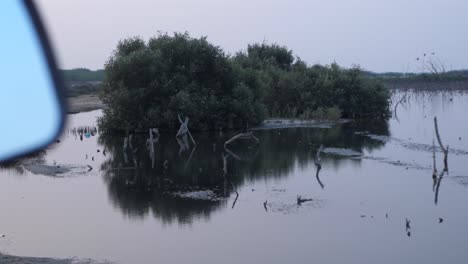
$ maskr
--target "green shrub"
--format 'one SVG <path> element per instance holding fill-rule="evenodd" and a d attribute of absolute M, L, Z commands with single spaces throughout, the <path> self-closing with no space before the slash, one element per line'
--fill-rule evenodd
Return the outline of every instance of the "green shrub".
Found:
<path fill-rule="evenodd" d="M 194 129 L 212 129 L 241 127 L 258 124 L 264 119 L 263 106 L 260 102 L 259 92 L 240 76 L 240 72 L 235 70 L 229 59 L 220 48 L 208 43 L 205 37 L 197 39 L 192 38 L 186 33 L 172 36 L 163 34 L 151 39 L 146 43 L 141 38 L 132 38 L 121 41 L 105 66 L 106 78 L 103 84 L 103 92 L 101 97 L 106 106 L 103 117 L 99 119 L 99 126 L 104 130 L 123 130 L 128 131 L 153 127 L 176 129 L 179 125 L 177 115 L 190 117 L 190 127 Z"/>

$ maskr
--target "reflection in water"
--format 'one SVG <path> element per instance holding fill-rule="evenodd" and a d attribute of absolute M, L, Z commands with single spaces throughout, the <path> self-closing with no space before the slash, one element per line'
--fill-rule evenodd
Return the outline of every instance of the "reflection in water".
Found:
<path fill-rule="evenodd" d="M 109 153 L 108 158 L 101 166 L 108 187 L 110 197 L 116 207 L 130 217 L 144 217 L 150 213 L 168 223 L 177 222 L 181 224 L 191 223 L 194 219 L 208 217 L 214 211 L 225 207 L 229 196 L 233 193 L 237 195 L 231 206 L 233 209 L 239 195 L 236 190 L 246 182 L 269 178 L 283 178 L 297 165 L 304 168 L 320 154 L 312 150 L 321 145 L 335 147 L 350 148 L 356 151 L 371 150 L 382 146 L 386 143 L 360 136 L 350 132 L 355 129 L 356 124 L 347 124 L 329 128 L 304 128 L 283 129 L 255 132 L 261 144 L 252 144 L 246 141 L 234 141 L 225 149 L 213 147 L 222 145 L 231 135 L 218 135 L 207 133 L 196 134 L 197 145 L 190 149 L 187 133 L 174 139 L 173 135 L 161 134 L 150 131 L 149 136 L 136 135 L 127 137 L 102 135 L 99 139 Z M 374 133 L 388 134 L 388 128 L 379 126 L 386 123 L 367 124 L 361 128 Z M 325 157 L 323 163 L 338 166 L 344 159 L 337 157 Z M 320 185 L 324 186 L 319 177 L 321 163 L 318 167 L 316 177 Z M 128 160 L 133 160 L 133 166 L 128 166 Z M 263 206 L 267 210 L 267 201 Z M 360 163 L 359 159 L 351 162 Z"/>
<path fill-rule="evenodd" d="M 160 135 L 158 129 L 154 128 L 150 129 L 149 130 L 149 137 L 146 142 L 146 147 L 149 152 L 149 156 L 151 161 L 152 167 L 153 168 L 154 168 L 155 154 L 155 150 L 154 146 L 159 142 L 159 137 Z"/>
<path fill-rule="evenodd" d="M 319 173 L 322 167 L 321 165 L 320 158 L 320 154 L 323 149 L 323 145 L 320 145 L 319 149 L 317 151 L 316 156 L 314 162 L 316 166 L 316 178 L 318 182 L 322 189 L 324 189 L 324 185 L 321 181 L 319 177 Z"/>

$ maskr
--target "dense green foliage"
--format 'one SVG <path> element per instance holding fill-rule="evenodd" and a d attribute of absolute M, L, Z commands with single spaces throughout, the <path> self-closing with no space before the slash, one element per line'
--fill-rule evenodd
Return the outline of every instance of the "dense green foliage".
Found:
<path fill-rule="evenodd" d="M 206 38 L 193 39 L 186 33 L 172 36 L 166 34 L 150 39 L 146 44 L 141 38 L 131 38 L 120 41 L 114 53 L 105 65 L 106 79 L 104 83 L 102 100 L 107 105 L 100 123 L 101 128 L 131 130 L 138 128 L 156 127 L 173 129 L 179 126 L 177 115 L 190 117 L 191 127 L 195 129 L 211 129 L 241 127 L 251 124 L 256 124 L 262 121 L 264 117 L 264 112 L 257 89 L 243 81 L 233 67 L 227 55 L 219 48 L 207 42 Z"/>
<path fill-rule="evenodd" d="M 62 75 L 65 82 L 102 82 L 104 79 L 104 74 L 105 76 L 104 70 L 99 70 L 93 71 L 88 69 L 82 68 L 77 68 L 79 69 L 61 70 Z"/>
<path fill-rule="evenodd" d="M 343 69 L 334 63 L 329 66 L 316 65 L 309 67 L 298 58 L 294 58 L 292 52 L 286 48 L 277 45 L 255 44 L 248 47 L 247 52 L 240 52 L 233 57 L 233 63 L 256 80 L 262 95 L 263 102 L 270 117 L 334 118 L 338 115 L 349 118 L 374 117 L 386 116 L 388 112 L 388 105 L 389 93 L 380 83 L 364 78 L 359 68 Z"/>
<path fill-rule="evenodd" d="M 228 57 L 220 48 L 209 43 L 205 38 L 194 39 L 186 33 L 170 35 L 162 34 L 146 42 L 139 38 L 131 38 L 120 41 L 116 49 L 105 66 L 106 77 L 103 86 L 102 100 L 107 105 L 103 117 L 99 121 L 100 127 L 105 130 L 124 130 L 128 131 L 140 128 L 156 127 L 173 129 L 179 126 L 177 114 L 190 117 L 190 127 L 196 129 L 240 128 L 260 123 L 265 117 L 338 118 L 384 117 L 388 115 L 389 92 L 379 83 L 364 78 L 360 68 L 344 69 L 335 64 L 328 66 L 315 65 L 311 67 L 293 55 L 292 51 L 279 45 L 259 44 L 249 45 L 247 50 Z"/>

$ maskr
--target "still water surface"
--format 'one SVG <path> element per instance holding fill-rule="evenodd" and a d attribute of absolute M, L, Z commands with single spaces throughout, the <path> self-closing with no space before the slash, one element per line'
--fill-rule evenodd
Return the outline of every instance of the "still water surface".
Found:
<path fill-rule="evenodd" d="M 466 263 L 468 259 L 468 93 L 410 93 L 397 109 L 397 117 L 387 121 L 354 122 L 332 126 L 262 130 L 253 132 L 261 140 L 258 146 L 252 141 L 235 142 L 226 151 L 222 145 L 234 133 L 195 133 L 196 149 L 188 139 L 188 149 L 172 135 L 162 134 L 154 145 L 154 158 L 149 154 L 148 134 L 136 135 L 125 152 L 123 136 L 106 137 L 97 133 L 80 141 L 80 128 L 95 127 L 100 111 L 69 115 L 68 128 L 56 143 L 41 157 L 44 164 L 59 166 L 72 171 L 52 176 L 34 174 L 23 168 L 0 170 L 0 233 L 7 235 L 0 239 L 0 251 L 7 254 L 64 258 L 74 256 L 125 263 L 431 263 Z M 435 137 L 433 116 L 438 117 L 443 143 L 450 145 L 449 172 L 440 182 L 436 204 L 436 188 L 432 176 L 432 142 Z M 321 158 L 322 167 L 317 180 L 314 159 L 320 145 L 325 146 Z M 437 167 L 439 174 L 443 167 L 443 156 L 437 147 Z M 297 205 L 297 195 L 312 200 Z M 227 161 L 227 174 L 223 172 L 223 154 Z M 394 95 L 395 103 L 403 94 Z"/>

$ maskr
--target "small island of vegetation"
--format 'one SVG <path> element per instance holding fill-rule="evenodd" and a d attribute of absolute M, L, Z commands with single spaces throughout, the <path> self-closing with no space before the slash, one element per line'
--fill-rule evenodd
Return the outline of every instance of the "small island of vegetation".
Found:
<path fill-rule="evenodd" d="M 102 86 L 101 99 L 106 106 L 98 123 L 102 131 L 131 131 L 153 127 L 165 129 L 175 129 L 179 126 L 178 115 L 190 117 L 191 128 L 199 130 L 210 130 L 244 128 L 258 124 L 267 118 L 335 119 L 344 118 L 386 118 L 389 114 L 389 102 L 390 94 L 380 81 L 365 76 L 359 67 L 348 69 L 343 68 L 334 63 L 328 66 L 315 65 L 309 66 L 286 47 L 275 44 L 262 43 L 249 45 L 247 49 L 229 56 L 220 48 L 208 42 L 206 37 L 193 38 L 187 33 L 175 33 L 174 35 L 160 34 L 146 42 L 138 37 L 124 39 L 118 43 L 117 47 L 105 65 L 105 76 Z"/>

